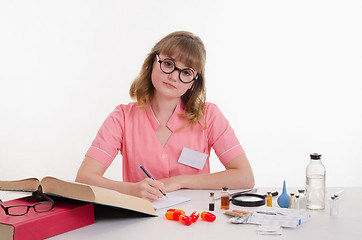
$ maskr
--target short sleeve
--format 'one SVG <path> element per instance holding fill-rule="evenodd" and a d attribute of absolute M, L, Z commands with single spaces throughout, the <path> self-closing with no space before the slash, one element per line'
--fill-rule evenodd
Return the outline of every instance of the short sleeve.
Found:
<path fill-rule="evenodd" d="M 208 141 L 209 145 L 214 149 L 216 154 L 219 158 L 223 166 L 236 157 L 245 153 L 236 136 L 234 131 L 225 117 L 216 105 L 211 103 L 207 103 L 205 109 L 205 118 L 207 127 Z"/>
<path fill-rule="evenodd" d="M 97 133 L 95 138 L 87 152 L 86 155 L 97 160 L 101 163 L 108 167 L 112 162 L 117 155 L 120 150 L 121 152 L 123 138 L 124 120 L 124 114 L 122 110 L 122 106 L 120 105 L 115 108 L 115 109 L 105 120 Z"/>

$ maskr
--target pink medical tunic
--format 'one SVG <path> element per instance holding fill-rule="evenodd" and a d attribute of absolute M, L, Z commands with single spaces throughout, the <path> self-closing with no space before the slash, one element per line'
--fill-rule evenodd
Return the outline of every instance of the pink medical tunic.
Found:
<path fill-rule="evenodd" d="M 145 110 L 139 109 L 134 102 L 124 105 L 119 105 L 115 109 L 106 119 L 99 130 L 86 155 L 97 160 L 108 168 L 119 152 L 123 155 L 123 181 L 130 182 L 138 182 L 142 180 L 146 177 L 145 173 L 140 169 L 140 165 L 144 166 L 154 179 L 162 179 L 178 175 L 193 174 L 201 174 L 210 173 L 210 169 L 209 160 L 211 148 L 213 148 L 220 161 L 224 165 L 236 157 L 245 153 L 228 121 L 215 104 L 210 103 L 206 103 L 204 116 L 206 123 L 206 129 L 199 124 L 183 128 L 187 124 L 187 120 L 178 115 L 185 113 L 180 100 L 173 114 L 167 124 L 172 133 L 167 142 L 163 147 L 156 134 L 159 123 L 150 106 Z M 178 162 L 181 153 L 184 147 L 203 153 L 208 154 L 205 164 L 201 170 Z"/>

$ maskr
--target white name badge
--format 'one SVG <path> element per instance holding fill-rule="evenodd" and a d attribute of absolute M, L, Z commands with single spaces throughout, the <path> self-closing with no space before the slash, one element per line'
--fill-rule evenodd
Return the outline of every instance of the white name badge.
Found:
<path fill-rule="evenodd" d="M 178 162 L 185 165 L 201 170 L 203 169 L 205 163 L 208 156 L 209 155 L 201 152 L 200 152 L 184 147 L 179 158 Z"/>

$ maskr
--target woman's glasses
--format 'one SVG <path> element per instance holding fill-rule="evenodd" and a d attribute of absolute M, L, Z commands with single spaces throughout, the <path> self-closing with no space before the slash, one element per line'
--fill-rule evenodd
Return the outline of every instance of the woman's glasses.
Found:
<path fill-rule="evenodd" d="M 53 200 L 42 193 L 41 187 L 40 185 L 37 191 L 32 193 L 32 195 L 28 200 L 29 203 L 32 199 L 41 199 L 46 201 L 41 201 L 31 205 L 21 205 L 5 206 L 1 200 L 0 198 L 0 204 L 1 206 L 4 210 L 7 215 L 14 216 L 19 216 L 24 215 L 28 213 L 30 208 L 33 208 L 35 212 L 41 213 L 50 211 L 50 210 L 54 208 L 54 202 Z"/>
<path fill-rule="evenodd" d="M 195 80 L 197 80 L 198 76 L 198 74 L 195 75 L 194 71 L 190 68 L 181 69 L 177 67 L 173 59 L 169 58 L 165 58 L 164 60 L 160 60 L 158 55 L 156 55 L 157 60 L 160 64 L 160 68 L 164 73 L 169 74 L 170 74 L 176 70 L 180 71 L 179 72 L 179 78 L 181 82 L 185 83 L 189 83 Z"/>

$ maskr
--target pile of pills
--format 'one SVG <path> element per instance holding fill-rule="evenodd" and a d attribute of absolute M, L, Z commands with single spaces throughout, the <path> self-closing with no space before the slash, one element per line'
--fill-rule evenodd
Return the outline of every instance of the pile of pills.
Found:
<path fill-rule="evenodd" d="M 192 212 L 190 216 L 187 216 L 183 210 L 177 209 L 170 209 L 165 213 L 165 217 L 169 220 L 178 221 L 185 225 L 189 226 L 190 225 L 193 223 L 194 223 L 201 217 L 204 221 L 213 222 L 216 220 L 216 216 L 214 214 L 205 211 L 201 213 L 201 214 L 197 211 Z"/>

